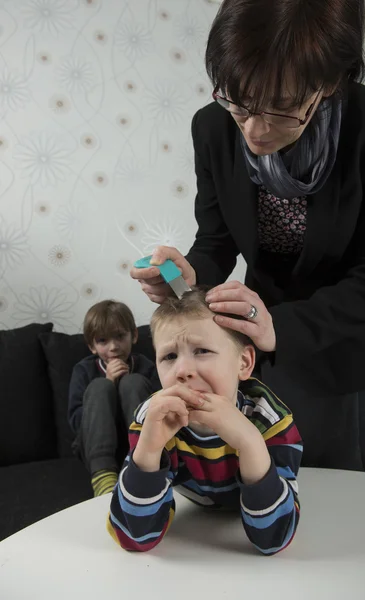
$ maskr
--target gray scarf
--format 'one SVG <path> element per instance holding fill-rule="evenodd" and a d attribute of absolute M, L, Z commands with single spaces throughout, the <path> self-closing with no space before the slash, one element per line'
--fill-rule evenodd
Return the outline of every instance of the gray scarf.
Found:
<path fill-rule="evenodd" d="M 241 144 L 245 157 L 250 178 L 255 184 L 264 186 L 272 193 L 281 198 L 290 199 L 318 192 L 325 183 L 333 168 L 336 158 L 340 132 L 342 109 L 342 102 L 339 96 L 335 95 L 322 101 L 313 117 L 301 136 L 292 148 L 286 153 L 277 152 L 264 156 L 257 156 L 251 152 L 242 134 L 241 135 Z"/>

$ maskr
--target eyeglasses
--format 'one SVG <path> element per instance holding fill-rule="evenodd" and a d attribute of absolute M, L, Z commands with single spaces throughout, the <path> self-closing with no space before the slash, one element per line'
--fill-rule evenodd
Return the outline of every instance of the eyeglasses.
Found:
<path fill-rule="evenodd" d="M 320 89 L 315 99 L 306 112 L 304 119 L 296 117 L 268 112 L 264 111 L 257 113 L 251 111 L 247 108 L 243 106 L 239 106 L 215 92 L 213 92 L 213 99 L 220 105 L 231 113 L 244 119 L 247 119 L 255 115 L 260 116 L 269 124 L 279 127 L 295 129 L 306 124 L 310 117 L 321 92 Z"/>

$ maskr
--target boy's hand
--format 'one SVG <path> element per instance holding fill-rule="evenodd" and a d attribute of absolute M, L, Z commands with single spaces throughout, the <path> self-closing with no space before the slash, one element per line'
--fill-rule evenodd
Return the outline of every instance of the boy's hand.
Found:
<path fill-rule="evenodd" d="M 188 425 L 189 414 L 190 410 L 199 408 L 203 402 L 199 393 L 193 391 L 182 385 L 177 385 L 163 390 L 152 397 L 148 407 L 146 417 L 144 421 L 139 440 L 133 455 L 133 459 L 136 465 L 143 471 L 158 471 L 160 467 L 160 461 L 162 452 L 165 446 L 181 428 Z"/>
<path fill-rule="evenodd" d="M 190 413 L 190 420 L 207 426 L 211 429 L 233 448 L 237 450 L 241 450 L 261 435 L 259 431 L 233 403 L 225 397 L 210 393 L 203 393 L 203 405 L 199 410 L 195 410 Z"/>
<path fill-rule="evenodd" d="M 114 382 L 121 377 L 129 372 L 129 368 L 127 364 L 122 360 L 118 358 L 110 360 L 107 364 L 106 374 L 106 378 Z"/>

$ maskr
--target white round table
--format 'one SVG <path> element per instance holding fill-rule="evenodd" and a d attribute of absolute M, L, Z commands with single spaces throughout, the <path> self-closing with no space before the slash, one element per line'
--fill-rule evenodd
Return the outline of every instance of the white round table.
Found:
<path fill-rule="evenodd" d="M 365 600 L 365 473 L 312 469 L 301 469 L 299 480 L 302 514 L 296 537 L 287 549 L 273 557 L 265 557 L 254 550 L 246 538 L 238 516 L 227 513 L 209 513 L 175 493 L 177 512 L 173 525 L 165 538 L 157 548 L 148 553 L 129 553 L 120 548 L 107 533 L 105 526 L 111 495 L 90 500 L 53 515 L 17 533 L 0 543 L 0 600 L 99 600 L 106 597 L 127 600 L 215 599 L 264 600 Z"/>

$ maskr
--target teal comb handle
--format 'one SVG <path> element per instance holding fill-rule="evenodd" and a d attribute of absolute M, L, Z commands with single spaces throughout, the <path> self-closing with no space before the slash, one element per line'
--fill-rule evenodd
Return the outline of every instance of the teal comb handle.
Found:
<path fill-rule="evenodd" d="M 160 265 L 151 265 L 150 262 L 152 255 L 150 256 L 144 257 L 138 260 L 133 265 L 138 268 L 148 268 L 154 266 L 159 269 L 162 276 L 166 283 L 169 283 L 175 279 L 181 276 L 181 272 L 176 266 L 174 262 L 169 259 Z"/>

